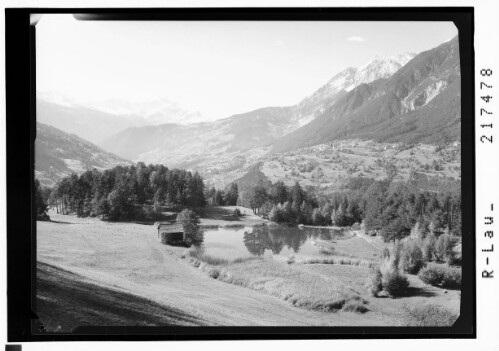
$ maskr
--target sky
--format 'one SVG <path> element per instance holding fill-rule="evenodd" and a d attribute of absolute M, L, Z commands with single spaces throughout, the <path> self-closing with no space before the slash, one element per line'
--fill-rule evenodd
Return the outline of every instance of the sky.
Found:
<path fill-rule="evenodd" d="M 405 52 L 419 52 L 433 48 L 457 35 L 457 28 L 450 22 L 306 22 L 284 21 L 267 22 L 247 21 L 190 21 L 127 22 L 123 21 L 79 21 L 70 15 L 43 15 L 36 27 L 37 91 L 61 94 L 80 102 L 108 100 L 144 101 L 164 98 L 176 102 L 185 109 L 200 112 L 208 121 L 269 106 L 285 106 L 294 105 L 323 85 L 336 74 L 348 67 L 359 67 L 377 56 L 390 56 Z"/>

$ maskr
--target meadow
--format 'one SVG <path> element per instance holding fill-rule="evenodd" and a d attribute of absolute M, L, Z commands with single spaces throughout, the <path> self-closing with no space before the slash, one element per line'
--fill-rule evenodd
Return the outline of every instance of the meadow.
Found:
<path fill-rule="evenodd" d="M 58 215 L 51 211 L 49 222 L 37 221 L 37 248 L 38 270 L 37 312 L 47 329 L 63 331 L 84 325 L 220 325 L 269 326 L 302 325 L 359 326 L 408 325 L 419 312 L 410 310 L 431 304 L 443 309 L 442 315 L 454 317 L 459 314 L 460 294 L 458 290 L 445 289 L 425 284 L 416 275 L 409 275 L 410 289 L 408 295 L 396 299 L 371 297 L 365 286 L 371 269 L 364 264 L 351 264 L 355 262 L 369 262 L 380 250 L 361 237 L 356 236 L 347 240 L 337 240 L 335 250 L 345 256 L 324 255 L 325 262 L 307 262 L 304 257 L 288 258 L 268 255 L 235 259 L 205 255 L 196 250 L 160 244 L 154 226 L 131 223 L 116 223 L 104 222 L 96 218 L 79 218 L 73 215 Z M 230 225 L 230 221 L 217 218 L 220 223 Z"/>

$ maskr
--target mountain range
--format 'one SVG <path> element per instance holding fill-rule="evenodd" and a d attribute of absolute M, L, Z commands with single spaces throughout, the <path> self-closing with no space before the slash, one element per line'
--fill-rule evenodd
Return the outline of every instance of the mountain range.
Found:
<path fill-rule="evenodd" d="M 460 98 L 461 85 L 458 41 L 457 37 L 429 51 L 422 52 L 398 70 L 389 78 L 381 78 L 366 84 L 360 84 L 356 88 L 336 99 L 334 103 L 312 122 L 276 141 L 273 146 L 273 152 L 280 152 L 323 143 L 338 139 L 367 139 L 384 142 L 422 143 L 433 144 L 460 140 L 461 103 Z"/>
<path fill-rule="evenodd" d="M 460 140 L 460 71 L 458 37 L 420 54 L 406 53 L 391 57 L 376 57 L 368 63 L 358 68 L 349 67 L 333 77 L 312 94 L 293 106 L 267 107 L 210 122 L 192 123 L 197 120 L 185 118 L 186 123 L 160 123 L 158 109 L 119 103 L 97 106 L 62 105 L 38 99 L 38 120 L 96 143 L 104 149 L 125 159 L 150 163 L 162 163 L 170 167 L 207 168 L 223 159 L 230 160 L 248 159 L 255 154 L 261 155 L 285 152 L 342 139 L 359 139 L 387 142 L 442 144 Z M 133 121 L 135 114 L 158 123 Z"/>
<path fill-rule="evenodd" d="M 348 68 L 335 76 L 310 96 L 293 106 L 279 107 L 268 107 L 245 113 L 236 115 L 214 122 L 184 125 L 165 124 L 154 128 L 148 126 L 129 128 L 107 139 L 100 144 L 103 148 L 128 159 L 149 162 L 161 162 L 171 165 L 195 164 L 197 159 L 235 152 L 240 152 L 260 147 L 270 146 L 284 136 L 302 128 L 317 118 L 336 102 L 357 86 L 382 78 L 389 77 L 409 61 L 416 54 L 407 53 L 385 58 L 377 57 L 365 65 L 359 68 Z"/>

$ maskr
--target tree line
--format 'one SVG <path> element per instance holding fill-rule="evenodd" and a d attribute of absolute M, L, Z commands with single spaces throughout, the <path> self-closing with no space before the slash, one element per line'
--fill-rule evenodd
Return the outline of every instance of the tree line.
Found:
<path fill-rule="evenodd" d="M 406 237 L 415 229 L 424 233 L 431 233 L 438 236 L 443 233 L 461 236 L 461 193 L 458 187 L 445 186 L 442 191 L 420 189 L 420 179 L 415 182 L 411 177 L 408 181 L 378 180 L 355 176 L 341 190 L 327 195 L 318 196 L 313 189 L 304 190 L 297 181 L 291 188 L 279 181 L 269 187 L 256 185 L 240 197 L 239 201 L 252 208 L 254 212 L 263 216 L 274 222 L 326 226 L 358 226 L 363 225 L 366 232 L 372 235 L 380 235 L 388 242 Z"/>
<path fill-rule="evenodd" d="M 140 162 L 136 165 L 128 166 L 117 166 L 112 169 L 101 171 L 95 169 L 86 171 L 80 175 L 72 174 L 62 179 L 54 188 L 50 194 L 48 201 L 49 205 L 55 207 L 60 214 L 75 213 L 80 217 L 99 216 L 107 220 L 154 220 L 161 216 L 161 209 L 166 208 L 180 209 L 185 208 L 197 208 L 205 205 L 204 186 L 203 180 L 199 174 L 179 169 L 169 169 L 162 165 L 146 165 Z"/>
<path fill-rule="evenodd" d="M 237 205 L 239 195 L 238 186 L 236 183 L 231 183 L 226 190 L 219 189 L 215 189 L 215 187 L 207 188 L 205 192 L 205 197 L 208 204 L 218 206 L 233 206 Z"/>

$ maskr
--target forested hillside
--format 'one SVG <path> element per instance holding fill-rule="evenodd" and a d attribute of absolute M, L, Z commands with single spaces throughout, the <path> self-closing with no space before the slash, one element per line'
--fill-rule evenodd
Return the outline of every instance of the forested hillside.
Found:
<path fill-rule="evenodd" d="M 131 164 L 131 162 L 107 152 L 95 145 L 72 134 L 66 133 L 51 126 L 41 123 L 37 123 L 37 131 L 35 143 L 35 171 L 36 177 L 44 186 L 53 186 L 56 182 L 72 173 L 80 173 L 95 168 L 101 170 L 114 167 L 119 164 L 126 165 Z"/>

